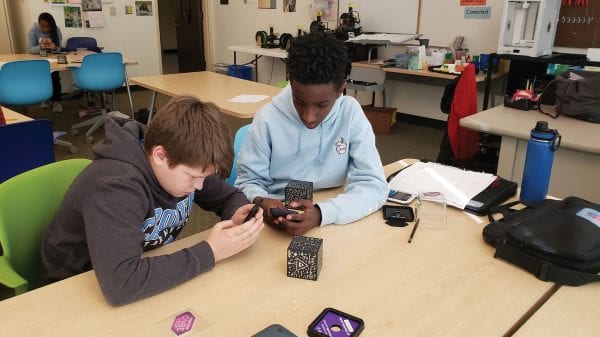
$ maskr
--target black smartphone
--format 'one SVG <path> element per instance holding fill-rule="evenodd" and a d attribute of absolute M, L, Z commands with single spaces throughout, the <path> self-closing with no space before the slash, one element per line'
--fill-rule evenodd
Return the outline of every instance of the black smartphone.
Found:
<path fill-rule="evenodd" d="M 389 220 L 405 222 L 410 222 L 414 221 L 414 213 L 412 207 L 408 206 L 385 205 L 382 207 L 383 213 L 383 217 L 385 220 Z"/>
<path fill-rule="evenodd" d="M 388 200 L 392 202 L 403 204 L 407 204 L 412 202 L 415 198 L 416 196 L 410 193 L 395 190 L 391 189 L 389 192 L 387 199 Z"/>
<path fill-rule="evenodd" d="M 244 221 L 245 222 L 249 221 L 251 219 L 255 216 L 259 209 L 259 203 L 255 204 L 254 205 L 251 209 Z"/>
<path fill-rule="evenodd" d="M 303 212 L 299 210 L 298 210 L 282 208 L 270 208 L 270 212 L 273 217 L 280 217 L 278 216 L 284 217 L 289 214 L 300 214 Z"/>
<path fill-rule="evenodd" d="M 297 337 L 297 336 L 284 327 L 278 324 L 272 324 L 251 337 Z"/>

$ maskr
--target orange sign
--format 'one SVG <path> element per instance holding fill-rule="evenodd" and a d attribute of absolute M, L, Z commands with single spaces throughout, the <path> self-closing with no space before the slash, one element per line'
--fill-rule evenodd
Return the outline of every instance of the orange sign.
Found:
<path fill-rule="evenodd" d="M 486 0 L 460 0 L 460 5 L 463 6 L 471 6 L 486 5 Z"/>

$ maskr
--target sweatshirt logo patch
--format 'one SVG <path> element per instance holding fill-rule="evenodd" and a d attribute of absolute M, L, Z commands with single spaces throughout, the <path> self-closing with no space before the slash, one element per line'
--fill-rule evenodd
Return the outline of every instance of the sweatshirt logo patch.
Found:
<path fill-rule="evenodd" d="M 341 137 L 340 140 L 335 143 L 336 148 L 336 152 L 341 155 L 341 154 L 345 154 L 347 151 L 347 144 L 344 139 L 345 138 Z"/>
<path fill-rule="evenodd" d="M 178 202 L 175 209 L 164 209 L 160 207 L 155 208 L 153 216 L 145 220 L 141 229 L 144 235 L 144 240 L 141 247 L 145 250 L 152 249 L 165 244 L 172 242 L 181 231 L 183 227 L 188 220 L 194 198 L 194 193 L 192 193 L 184 199 Z"/>

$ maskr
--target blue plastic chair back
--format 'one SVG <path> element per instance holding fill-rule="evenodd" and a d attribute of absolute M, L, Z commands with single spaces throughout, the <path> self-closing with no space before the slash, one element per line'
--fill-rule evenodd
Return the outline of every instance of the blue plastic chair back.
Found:
<path fill-rule="evenodd" d="M 120 88 L 126 80 L 125 67 L 123 63 L 122 53 L 112 52 L 106 53 L 91 54 L 84 56 L 80 67 L 74 67 L 70 69 L 77 87 L 83 90 L 94 91 L 111 91 Z"/>
<path fill-rule="evenodd" d="M 0 161 L 0 184 L 8 179 L 21 173 L 55 161 L 53 143 L 53 137 L 52 124 L 50 120 L 39 119 L 0 126 L 0 144 L 2 144 L 2 158 Z"/>
<path fill-rule="evenodd" d="M 66 42 L 66 46 L 61 50 L 69 52 L 75 51 L 79 48 L 85 48 L 89 51 L 97 52 L 101 52 L 101 49 L 98 47 L 96 39 L 91 37 L 70 37 Z"/>
<path fill-rule="evenodd" d="M 22 61 L 7 62 L 0 69 L 0 104 L 5 105 L 25 106 L 40 103 L 52 97 L 52 83 L 50 67 L 50 63 L 45 60 L 26 60 Z"/>
<path fill-rule="evenodd" d="M 234 158 L 232 167 L 230 175 L 226 180 L 229 185 L 233 186 L 237 177 L 237 160 L 239 151 L 244 140 L 250 128 L 250 125 L 244 125 L 237 131 L 234 140 Z"/>

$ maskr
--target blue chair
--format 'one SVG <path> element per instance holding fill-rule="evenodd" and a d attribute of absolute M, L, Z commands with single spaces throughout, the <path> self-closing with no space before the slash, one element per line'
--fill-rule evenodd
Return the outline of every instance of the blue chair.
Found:
<path fill-rule="evenodd" d="M 96 39 L 91 37 L 72 37 L 66 40 L 66 44 L 62 51 L 70 52 L 77 51 L 78 48 L 85 48 L 89 51 L 92 51 L 98 53 L 102 50 L 98 45 Z"/>
<path fill-rule="evenodd" d="M 55 160 L 53 145 L 53 139 L 52 124 L 50 120 L 39 119 L 4 125 L 0 126 L 0 144 L 2 144 L 2 159 L 0 165 L 0 183 L 23 172 L 54 162 Z"/>
<path fill-rule="evenodd" d="M 133 110 L 130 90 L 123 59 L 121 53 L 110 52 L 85 55 L 83 59 L 80 67 L 72 67 L 71 71 L 76 86 L 83 90 L 102 92 L 102 102 L 104 102 L 105 91 L 112 91 L 112 111 L 108 113 L 106 109 L 102 109 L 101 115 L 90 119 L 72 126 L 73 133 L 77 133 L 77 129 L 89 125 L 93 125 L 86 133 L 86 141 L 91 144 L 94 139 L 92 135 L 99 127 L 103 125 L 106 119 L 110 117 L 123 118 L 129 118 L 129 116 L 116 112 L 115 99 L 115 90 L 121 87 L 125 82 L 129 98 L 131 115 L 133 118 Z"/>
<path fill-rule="evenodd" d="M 44 60 L 26 60 L 22 61 L 7 62 L 0 69 L 0 104 L 5 105 L 20 106 L 24 106 L 41 103 L 51 98 L 52 94 L 52 81 L 49 61 Z M 57 138 L 62 134 L 56 133 L 54 136 L 54 144 L 69 147 L 70 153 L 76 153 L 78 149 L 70 143 Z"/>
<path fill-rule="evenodd" d="M 234 158 L 232 167 L 230 175 L 226 180 L 229 185 L 233 186 L 236 180 L 237 176 L 237 159 L 239 151 L 244 140 L 250 128 L 249 124 L 241 127 L 236 133 L 234 139 Z"/>

